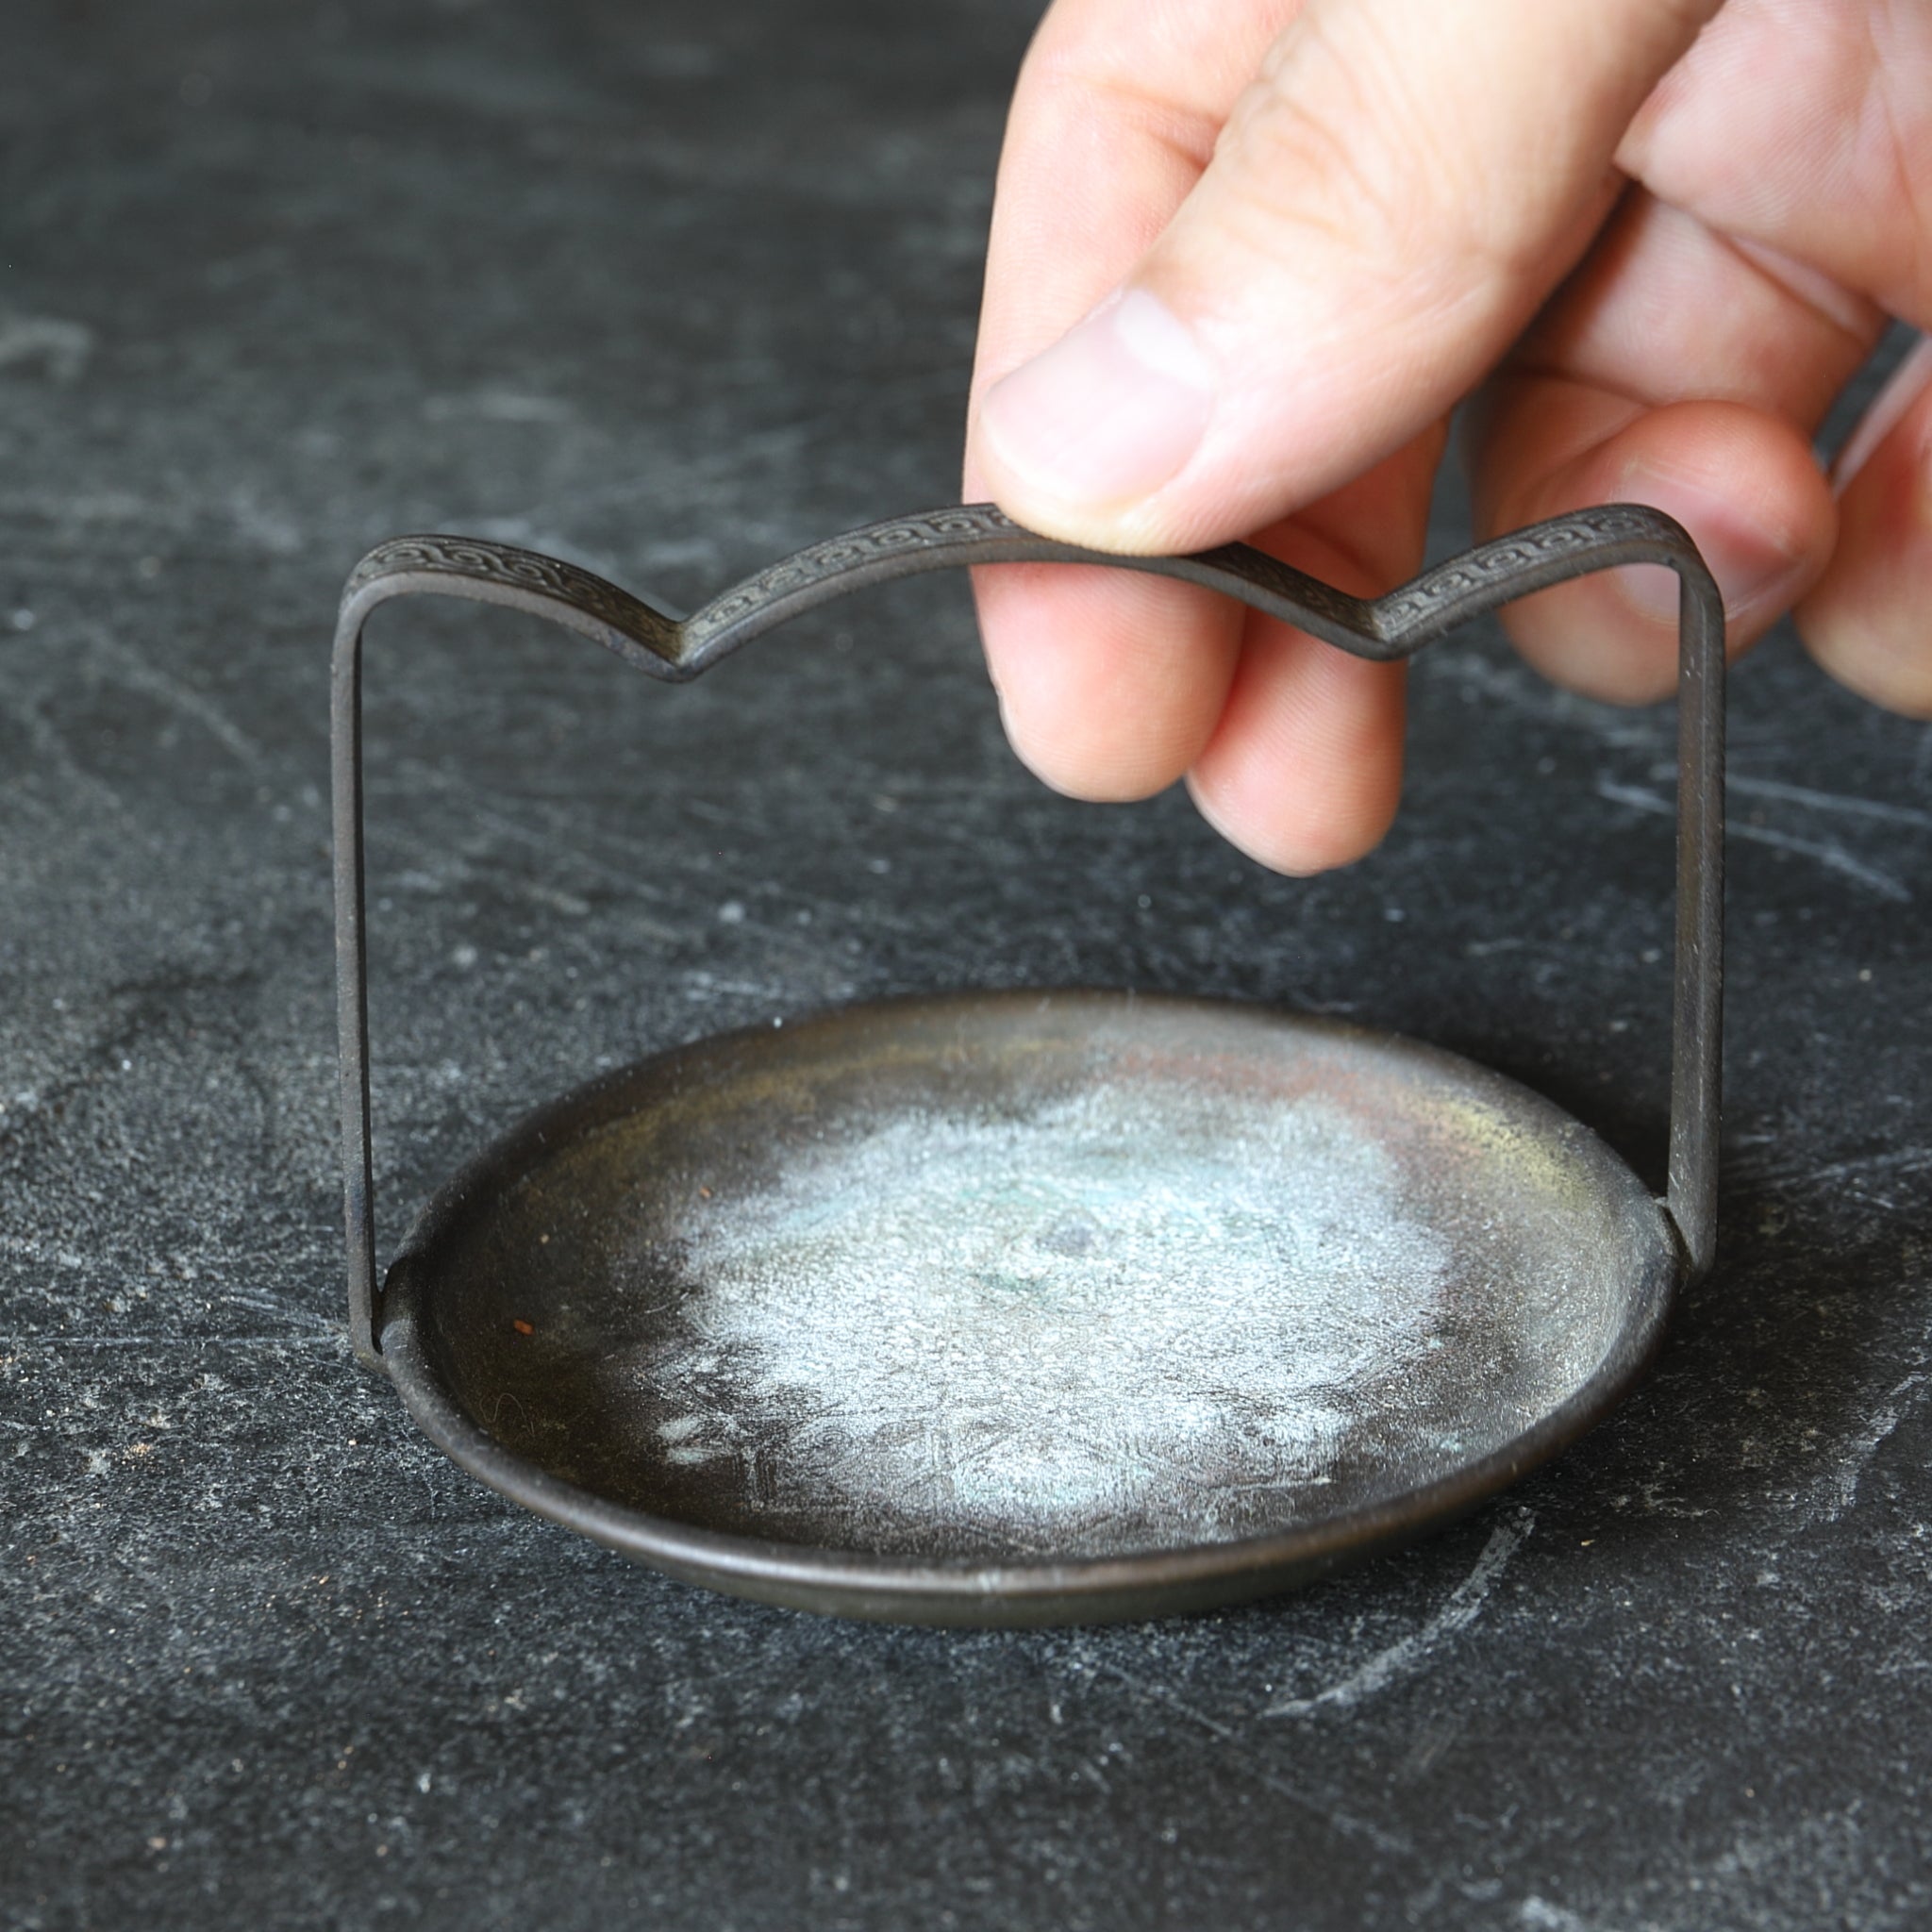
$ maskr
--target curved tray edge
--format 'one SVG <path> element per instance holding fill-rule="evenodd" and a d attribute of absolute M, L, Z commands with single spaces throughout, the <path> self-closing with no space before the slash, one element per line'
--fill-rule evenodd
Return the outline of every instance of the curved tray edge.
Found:
<path fill-rule="evenodd" d="M 470 1418 L 451 1394 L 419 1322 L 426 1264 L 441 1227 L 462 1213 L 475 1191 L 502 1187 L 560 1133 L 595 1132 L 603 1118 L 622 1118 L 629 1086 L 685 1056 L 771 1040 L 767 1028 L 746 1027 L 689 1041 L 606 1074 L 532 1109 L 458 1172 L 424 1208 L 388 1274 L 382 1300 L 382 1354 L 406 1406 L 422 1430 L 459 1466 L 512 1502 L 647 1566 L 688 1582 L 746 1599 L 820 1614 L 923 1625 L 993 1627 L 1093 1624 L 1207 1611 L 1280 1593 L 1360 1563 L 1450 1524 L 1561 1452 L 1604 1419 L 1647 1371 L 1662 1343 L 1687 1263 L 1663 1203 L 1645 1193 L 1656 1232 L 1648 1273 L 1632 1290 L 1628 1318 L 1598 1364 L 1572 1394 L 1505 1446 L 1430 1484 L 1315 1524 L 1261 1537 L 1055 1562 L 923 1558 L 807 1546 L 712 1530 L 636 1508 L 561 1479 L 505 1446 Z M 1597 1135 L 1541 1095 L 1481 1063 L 1414 1039 L 1328 1018 L 1236 1002 L 1073 988 L 907 996 L 788 1020 L 788 1031 L 883 1010 L 1078 1000 L 1236 1010 L 1436 1061 L 1524 1092 L 1574 1125 L 1617 1168 L 1629 1168 Z"/>

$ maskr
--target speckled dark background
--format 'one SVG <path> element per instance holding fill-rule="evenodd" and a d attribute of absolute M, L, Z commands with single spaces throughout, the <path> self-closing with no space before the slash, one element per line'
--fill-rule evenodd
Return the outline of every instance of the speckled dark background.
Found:
<path fill-rule="evenodd" d="M 799 1927 L 1908 1927 L 1932 1923 L 1932 734 L 1835 691 L 1779 637 L 1736 680 L 1725 1254 L 1643 1391 L 1563 1460 L 1437 1541 L 1299 1597 L 1225 1616 L 1098 1632 L 978 1636 L 847 1625 L 740 1605 L 661 1580 L 500 1503 L 434 1454 L 344 1342 L 334 1167 L 325 658 L 336 587 L 363 547 L 397 528 L 458 527 L 534 542 L 687 604 L 797 541 L 951 494 L 992 162 L 1030 8 L 998 0 L 259 5 L 259 0 L 8 0 L 0 83 L 0 1923 L 10 1928 L 314 1925 Z M 675 693 L 526 622 L 422 607 L 382 623 L 370 668 L 379 1185 L 385 1240 L 441 1176 L 525 1107 L 608 1063 L 709 1029 L 888 990 L 1077 980 L 1212 991 L 1351 1012 L 1463 1049 L 1541 1086 L 1655 1174 L 1665 1103 L 1672 721 L 1555 695 L 1480 633 L 1440 646 L 1418 670 L 1408 805 L 1382 855 L 1312 885 L 1267 878 L 1215 843 L 1177 796 L 1123 810 L 1051 798 L 1005 752 L 957 580 L 848 604 Z"/>

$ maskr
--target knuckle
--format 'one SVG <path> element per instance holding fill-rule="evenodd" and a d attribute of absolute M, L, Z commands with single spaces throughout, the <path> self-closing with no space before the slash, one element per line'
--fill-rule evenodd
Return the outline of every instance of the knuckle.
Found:
<path fill-rule="evenodd" d="M 1501 179 L 1485 142 L 1473 138 L 1456 103 L 1430 86 L 1370 8 L 1347 12 L 1344 31 L 1329 9 L 1312 7 L 1273 47 L 1259 74 L 1237 103 L 1215 150 L 1231 216 L 1258 248 L 1291 249 L 1295 234 L 1320 233 L 1355 263 L 1401 280 L 1452 264 L 1458 274 L 1516 274 L 1541 245 L 1541 224 L 1530 217 L 1538 200 L 1514 175 Z"/>

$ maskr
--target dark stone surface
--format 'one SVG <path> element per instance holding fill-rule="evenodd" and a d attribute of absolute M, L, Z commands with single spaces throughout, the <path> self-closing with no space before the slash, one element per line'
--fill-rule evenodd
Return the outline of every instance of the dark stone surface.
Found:
<path fill-rule="evenodd" d="M 0 112 L 0 1924 L 18 1928 L 302 1924 L 802 1926 L 1907 1927 L 1932 1920 L 1932 1223 L 1928 1223 L 1932 733 L 1859 707 L 1774 639 L 1736 680 L 1724 1254 L 1646 1389 L 1576 1451 L 1438 1541 L 1298 1597 L 1230 1615 L 1110 1631 L 979 1636 L 847 1625 L 743 1606 L 663 1581 L 498 1502 L 438 1457 L 347 1352 L 340 1299 L 325 810 L 325 641 L 337 585 L 363 547 L 396 529 L 454 526 L 528 541 L 686 603 L 800 541 L 951 494 L 992 156 L 1028 9 L 997 3 L 309 5 L 11 3 Z M 1078 980 L 1202 991 L 1345 1010 L 1466 1050 L 1551 1092 L 1655 1175 L 1665 1106 L 1671 720 L 1557 696 L 1483 634 L 1452 641 L 1419 667 L 1408 807 L 1383 854 L 1312 885 L 1268 878 L 1218 846 L 1179 799 L 1085 809 L 1044 794 L 1005 752 L 957 581 L 842 606 L 679 693 L 500 615 L 414 608 L 380 626 L 371 667 L 380 1199 L 386 1241 L 437 1180 L 527 1105 L 613 1061 L 713 1028 L 888 990 Z"/>

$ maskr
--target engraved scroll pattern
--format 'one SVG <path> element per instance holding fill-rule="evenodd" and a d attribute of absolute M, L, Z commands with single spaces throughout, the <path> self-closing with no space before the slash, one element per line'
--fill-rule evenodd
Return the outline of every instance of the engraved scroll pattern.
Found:
<path fill-rule="evenodd" d="M 1008 539 L 1038 543 L 1044 541 L 990 505 L 976 505 L 881 522 L 805 548 L 774 563 L 720 595 L 690 619 L 685 627 L 692 647 L 733 626 L 753 611 L 888 558 L 910 553 L 948 551 Z"/>
<path fill-rule="evenodd" d="M 950 560 L 950 553 L 995 545 L 1023 546 L 1032 558 L 1145 570 L 1197 580 L 1204 575 L 1230 579 L 1262 590 L 1274 599 L 1359 638 L 1365 648 L 1374 643 L 1368 604 L 1244 544 L 1230 544 L 1186 558 L 1130 558 L 1053 541 L 1026 529 L 989 503 L 901 518 L 871 525 L 808 547 L 777 562 L 714 599 L 686 624 L 687 651 L 692 655 L 759 609 L 892 557 L 924 552 Z"/>
<path fill-rule="evenodd" d="M 1618 506 L 1583 511 L 1499 540 L 1422 576 L 1378 601 L 1374 609 L 1380 633 L 1392 641 L 1426 625 L 1439 612 L 1474 598 L 1487 598 L 1521 574 L 1555 560 L 1618 541 L 1648 542 L 1674 549 L 1682 546 L 1682 536 L 1669 520 L 1639 506 Z"/>
<path fill-rule="evenodd" d="M 1366 658 L 1404 657 L 1475 606 L 1501 602 L 1513 582 L 1554 562 L 1613 543 L 1680 549 L 1683 536 L 1668 519 L 1638 506 L 1589 509 L 1505 538 L 1438 568 L 1373 603 L 1358 599 L 1247 545 L 1232 544 L 1182 558 L 1131 558 L 1094 553 L 1037 536 L 988 503 L 906 516 L 867 526 L 802 549 L 733 587 L 680 624 L 608 581 L 570 563 L 506 544 L 444 536 L 407 536 L 380 545 L 359 563 L 347 587 L 348 596 L 383 576 L 412 573 L 445 575 L 522 591 L 562 604 L 628 639 L 688 677 L 742 640 L 748 620 L 808 592 L 884 565 L 889 575 L 992 556 L 1106 564 L 1185 577 L 1234 594 L 1258 590 L 1279 617 L 1314 621 L 1333 641 Z"/>
<path fill-rule="evenodd" d="M 348 598 L 368 584 L 392 575 L 422 573 L 452 575 L 525 591 L 569 606 L 674 663 L 678 660 L 684 626 L 604 578 L 562 560 L 513 546 L 458 537 L 410 536 L 384 542 L 361 560 L 344 589 Z"/>

